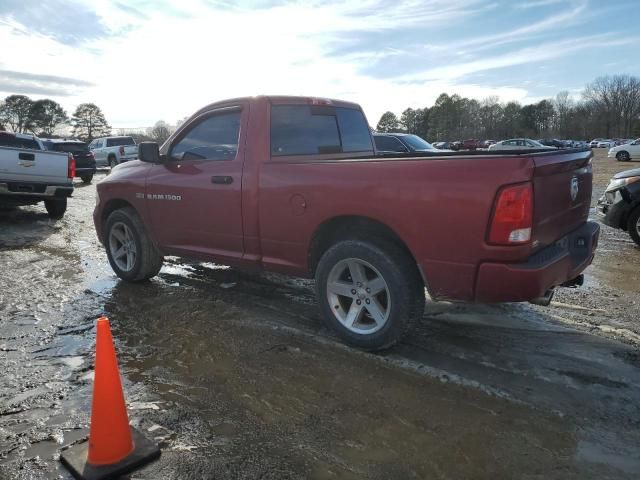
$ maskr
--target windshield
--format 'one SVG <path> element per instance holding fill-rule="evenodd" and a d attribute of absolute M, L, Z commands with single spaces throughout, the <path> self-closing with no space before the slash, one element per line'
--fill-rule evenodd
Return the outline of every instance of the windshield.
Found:
<path fill-rule="evenodd" d="M 528 141 L 534 145 L 534 146 L 539 147 L 544 147 L 545 145 L 535 140 L 530 140 Z"/>
<path fill-rule="evenodd" d="M 407 135 L 402 138 L 406 144 L 408 144 L 412 149 L 420 151 L 421 150 L 433 150 L 434 148 L 432 145 L 420 137 L 412 134 L 413 135 Z"/>

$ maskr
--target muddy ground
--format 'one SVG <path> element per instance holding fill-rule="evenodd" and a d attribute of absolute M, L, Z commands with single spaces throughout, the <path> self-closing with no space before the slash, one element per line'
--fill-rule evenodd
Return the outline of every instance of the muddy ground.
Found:
<path fill-rule="evenodd" d="M 96 239 L 91 219 L 95 187 L 79 184 L 65 219 L 50 222 L 41 205 L 0 213 L 0 425 L 0 478 L 71 478 L 58 462 L 60 447 L 85 436 L 90 406 L 95 318 L 105 313 L 111 319 L 132 422 L 162 445 L 162 459 L 133 474 L 132 478 L 395 479 L 428 478 L 638 478 L 640 471 L 640 253 L 626 233 L 603 227 L 599 252 L 582 288 L 560 292 L 549 309 L 521 304 L 492 306 L 440 303 L 428 304 L 423 321 L 406 342 L 383 354 L 367 354 L 344 346 L 322 325 L 315 307 L 311 283 L 272 275 L 251 275 L 215 265 L 168 261 L 157 279 L 142 285 L 128 285 L 115 278 Z M 631 167 L 605 158 L 602 150 L 596 152 L 594 202 L 613 173 Z"/>

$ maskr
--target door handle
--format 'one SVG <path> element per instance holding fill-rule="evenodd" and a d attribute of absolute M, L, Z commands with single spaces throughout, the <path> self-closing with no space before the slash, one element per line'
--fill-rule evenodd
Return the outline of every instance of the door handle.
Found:
<path fill-rule="evenodd" d="M 21 152 L 20 154 L 19 152 L 19 158 L 20 160 L 24 160 L 35 161 L 35 154 Z"/>
<path fill-rule="evenodd" d="M 228 185 L 232 183 L 233 183 L 233 177 L 229 176 L 213 176 L 210 181 L 214 184 L 219 184 Z"/>

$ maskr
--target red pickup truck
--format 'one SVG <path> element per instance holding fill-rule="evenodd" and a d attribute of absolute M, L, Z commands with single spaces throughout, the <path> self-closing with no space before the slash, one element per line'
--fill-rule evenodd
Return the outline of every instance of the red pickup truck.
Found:
<path fill-rule="evenodd" d="M 592 189 L 591 150 L 468 152 L 435 152 L 377 155 L 368 124 L 360 106 L 349 102 L 309 98 L 264 96 L 229 100 L 210 105 L 197 112 L 160 147 L 154 143 L 140 143 L 139 159 L 119 165 L 98 186 L 94 221 L 99 239 L 105 245 L 111 266 L 118 276 L 129 281 L 143 281 L 158 274 L 165 254 L 316 279 L 319 308 L 324 319 L 345 341 L 365 349 L 385 348 L 396 342 L 423 313 L 426 288 L 431 298 L 475 302 L 548 301 L 555 286 L 580 284 L 581 273 L 592 261 L 599 234 L 598 224 L 587 221 Z"/>

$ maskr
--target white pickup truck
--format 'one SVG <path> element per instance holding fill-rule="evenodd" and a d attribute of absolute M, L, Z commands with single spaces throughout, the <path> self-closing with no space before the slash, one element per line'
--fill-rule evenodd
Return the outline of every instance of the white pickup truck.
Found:
<path fill-rule="evenodd" d="M 67 199 L 73 192 L 73 185 L 72 181 L 75 175 L 75 160 L 71 154 L 54 152 L 45 150 L 41 141 L 33 135 L 22 134 L 0 131 L 0 207 L 10 207 L 32 205 L 43 201 L 50 218 L 59 219 L 63 217 L 67 206 Z"/>
<path fill-rule="evenodd" d="M 132 137 L 128 136 L 115 136 L 111 137 L 103 137 L 94 139 L 89 145 L 89 149 L 93 152 L 96 162 L 96 166 L 101 167 L 109 166 L 112 168 L 119 164 L 130 160 L 134 160 L 138 158 L 138 147 Z"/>

